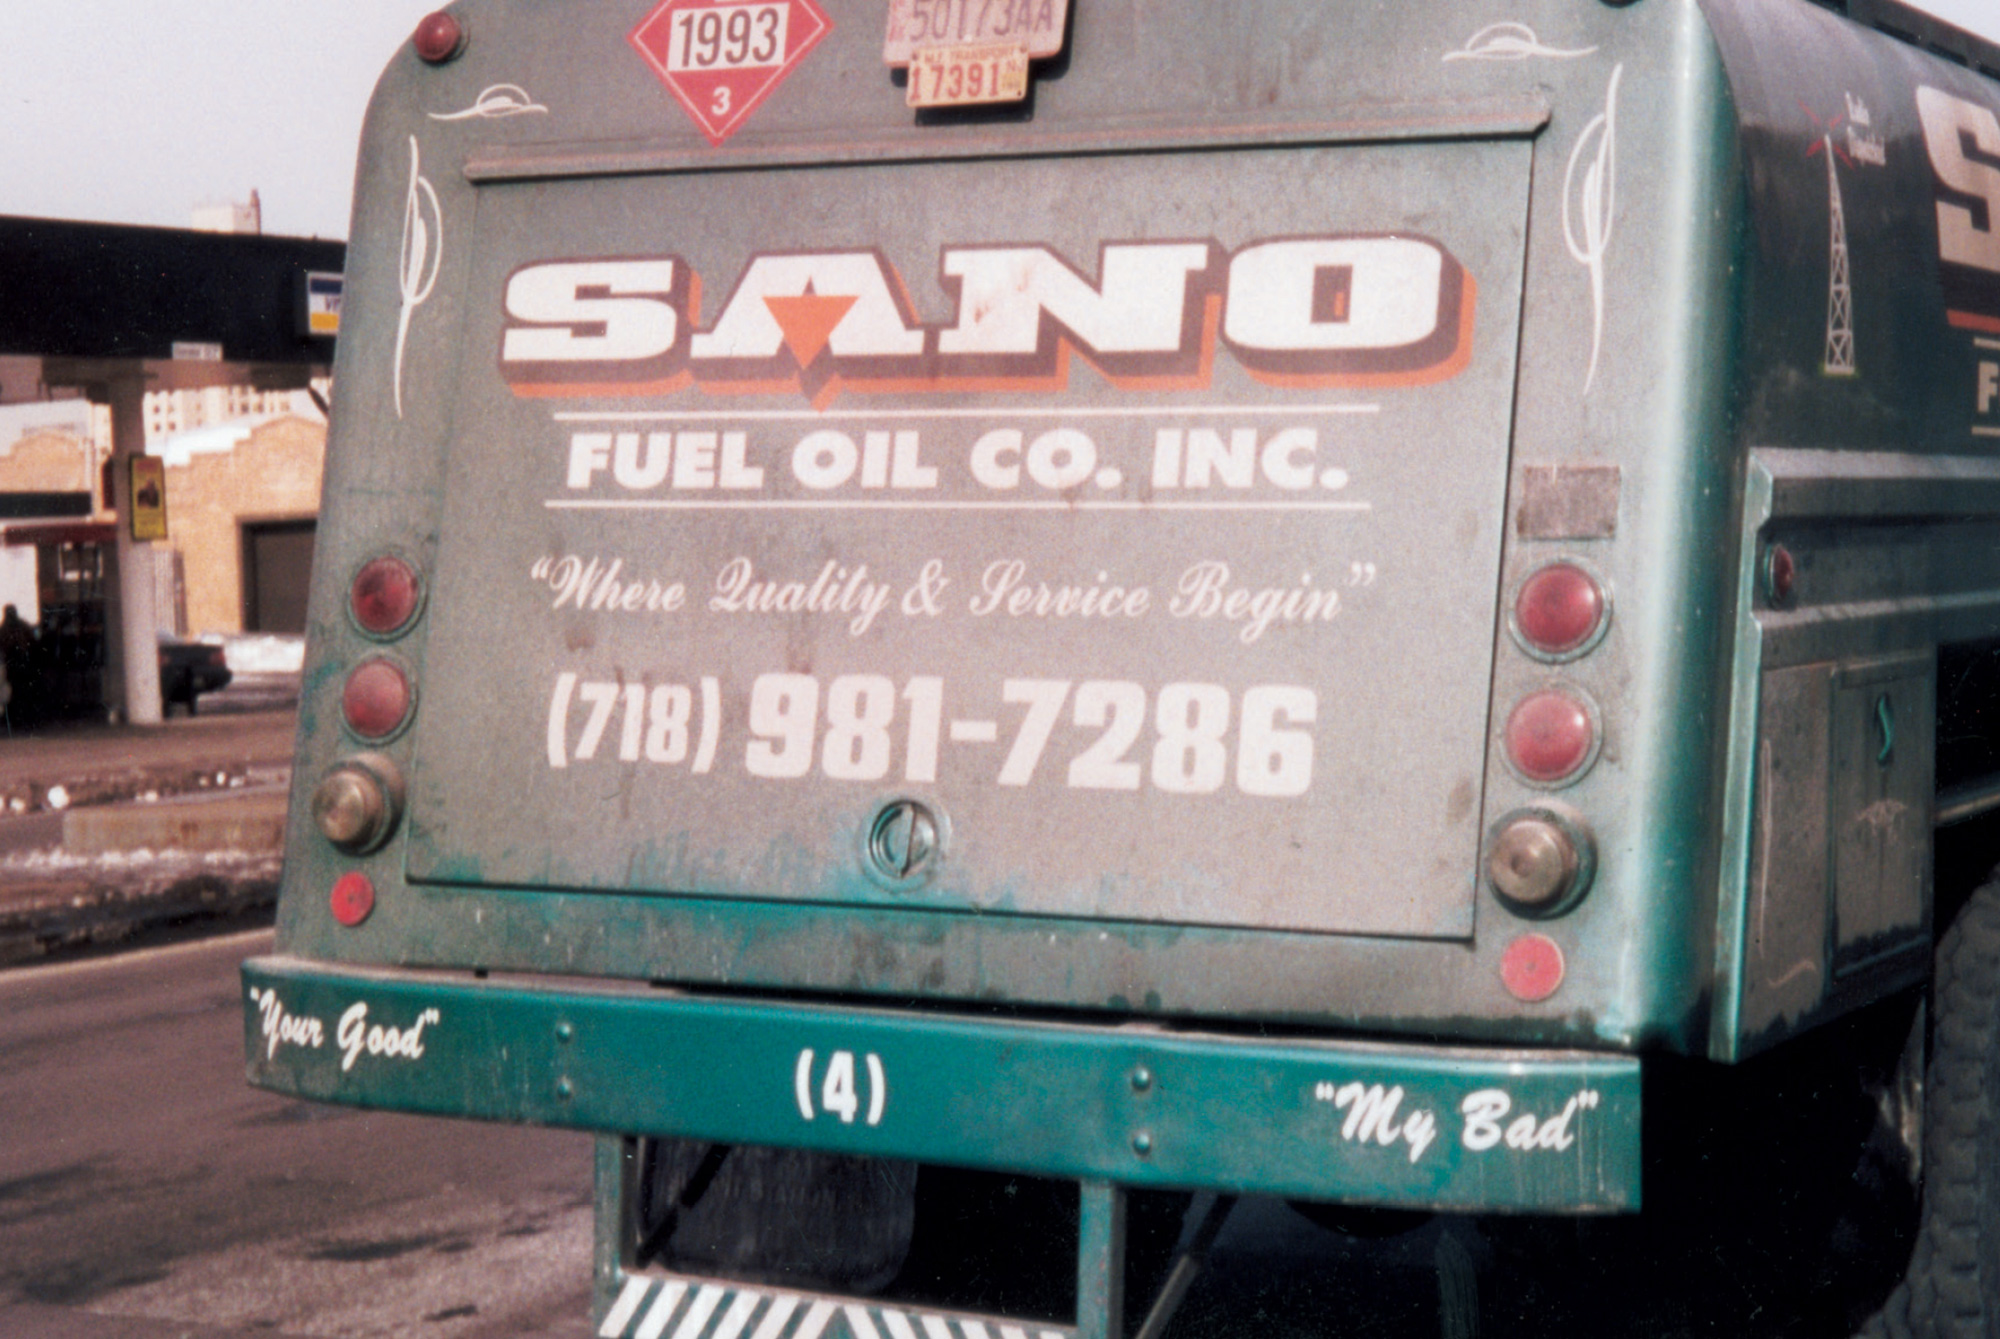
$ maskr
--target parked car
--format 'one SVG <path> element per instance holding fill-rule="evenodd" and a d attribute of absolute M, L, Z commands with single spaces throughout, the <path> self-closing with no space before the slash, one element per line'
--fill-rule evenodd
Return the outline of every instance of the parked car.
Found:
<path fill-rule="evenodd" d="M 158 637 L 161 692 L 163 705 L 184 704 L 190 716 L 196 714 L 196 701 L 199 694 L 221 689 L 231 681 L 232 673 L 226 664 L 224 649 L 218 645 L 185 641 L 162 632 Z"/>

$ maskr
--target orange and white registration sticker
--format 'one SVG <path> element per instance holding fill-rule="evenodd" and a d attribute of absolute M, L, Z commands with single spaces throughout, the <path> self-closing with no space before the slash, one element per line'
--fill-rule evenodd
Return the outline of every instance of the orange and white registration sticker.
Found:
<path fill-rule="evenodd" d="M 970 105 L 1024 100 L 1028 89 L 1029 49 L 1025 43 L 995 44 L 919 48 L 912 52 L 909 65 L 907 105 L 914 108 Z"/>

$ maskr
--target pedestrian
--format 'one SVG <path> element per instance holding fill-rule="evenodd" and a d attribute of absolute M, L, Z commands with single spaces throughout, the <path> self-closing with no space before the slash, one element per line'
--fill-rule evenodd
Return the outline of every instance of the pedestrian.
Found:
<path fill-rule="evenodd" d="M 17 689 L 25 689 L 30 683 L 29 664 L 36 647 L 35 631 L 20 615 L 16 606 L 9 602 L 0 613 L 0 710 L 6 713 L 11 734 L 11 701 Z"/>

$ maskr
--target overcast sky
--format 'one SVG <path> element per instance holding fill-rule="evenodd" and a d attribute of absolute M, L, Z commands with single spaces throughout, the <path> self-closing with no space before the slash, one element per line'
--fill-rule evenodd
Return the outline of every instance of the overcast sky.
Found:
<path fill-rule="evenodd" d="M 0 213 L 186 227 L 195 205 L 247 200 L 252 187 L 260 191 L 267 233 L 344 238 L 347 230 L 355 146 L 367 97 L 393 50 L 440 0 L 7 0 L 0 35 Z M 2000 40 L 2000 0 L 1922 0 L 1935 13 Z"/>

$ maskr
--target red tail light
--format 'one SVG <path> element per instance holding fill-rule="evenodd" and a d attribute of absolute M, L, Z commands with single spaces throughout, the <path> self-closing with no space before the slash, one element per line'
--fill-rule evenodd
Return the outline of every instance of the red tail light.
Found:
<path fill-rule="evenodd" d="M 429 64 L 441 64 L 459 55 L 465 45 L 466 35 L 463 25 L 450 13 L 440 10 L 427 16 L 421 21 L 413 37 L 413 43 L 420 58 Z"/>
<path fill-rule="evenodd" d="M 368 739 L 380 739 L 395 733 L 410 715 L 413 695 L 408 677 L 400 667 L 388 659 L 378 657 L 363 662 L 350 672 L 343 688 L 342 711 L 347 724 L 356 734 Z"/>
<path fill-rule="evenodd" d="M 1528 695 L 1514 709 L 1505 726 L 1504 743 L 1509 761 L 1529 781 L 1548 784 L 1569 780 L 1582 771 L 1593 758 L 1598 741 L 1593 712 L 1579 696 L 1564 688 L 1547 688 Z"/>
<path fill-rule="evenodd" d="M 403 631 L 415 618 L 422 596 L 421 580 L 415 569 L 401 558 L 386 555 L 369 560 L 356 575 L 350 588 L 349 607 L 355 622 L 365 632 L 380 637 L 388 637 Z"/>
<path fill-rule="evenodd" d="M 1574 563 L 1559 561 L 1540 568 L 1520 588 L 1514 606 L 1514 626 L 1529 648 L 1546 656 L 1564 657 L 1588 648 L 1603 631 L 1607 606 L 1603 590 L 1594 578 Z"/>

